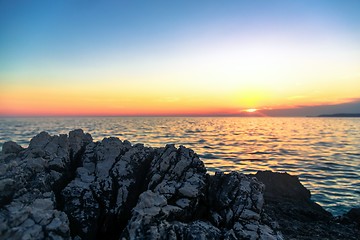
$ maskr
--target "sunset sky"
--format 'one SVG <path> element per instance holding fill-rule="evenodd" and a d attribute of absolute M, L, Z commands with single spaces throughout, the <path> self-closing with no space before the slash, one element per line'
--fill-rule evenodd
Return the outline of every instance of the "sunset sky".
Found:
<path fill-rule="evenodd" d="M 318 113 L 332 106 L 328 111 L 360 112 L 360 38 L 360 0 L 333 0 L 233 1 L 118 1 L 35 1 L 20 1 L 0 0 L 0 116 L 36 115 L 213 115 L 240 114 L 249 108 L 271 115 L 288 108 L 290 115 L 307 115 L 306 108 Z"/>

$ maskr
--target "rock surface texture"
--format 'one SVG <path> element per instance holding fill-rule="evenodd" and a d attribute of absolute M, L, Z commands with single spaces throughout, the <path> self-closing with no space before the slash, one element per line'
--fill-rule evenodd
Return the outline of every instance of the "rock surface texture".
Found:
<path fill-rule="evenodd" d="M 31 140 L 28 148 L 23 148 L 13 142 L 4 143 L 0 158 L 0 239 L 197 239 L 279 239 L 296 238 L 296 230 L 291 227 L 292 218 L 300 227 L 307 226 L 311 229 L 315 220 L 332 222 L 332 216 L 310 200 L 310 194 L 298 181 L 288 181 L 291 176 L 287 175 L 282 181 L 275 173 L 258 173 L 256 177 L 233 172 L 227 174 L 219 172 L 211 176 L 207 174 L 203 163 L 192 150 L 181 146 L 167 145 L 162 148 L 151 148 L 110 137 L 94 143 L 89 134 L 85 134 L 82 130 L 74 130 L 67 135 L 51 136 L 45 132 L 40 133 Z M 345 218 L 344 223 L 337 223 L 348 230 L 348 235 L 359 233 L 354 222 L 359 212 L 355 211 Z M 322 239 L 320 235 L 313 235 L 317 239 Z M 284 181 L 289 182 L 289 186 L 283 185 Z"/>

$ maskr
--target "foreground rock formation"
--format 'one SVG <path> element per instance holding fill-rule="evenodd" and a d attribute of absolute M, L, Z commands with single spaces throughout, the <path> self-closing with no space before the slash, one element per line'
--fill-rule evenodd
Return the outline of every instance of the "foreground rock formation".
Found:
<path fill-rule="evenodd" d="M 352 240 L 360 239 L 360 220 L 359 209 L 353 209 L 343 216 L 339 217 L 334 217 L 320 206 L 312 201 L 310 191 L 305 188 L 299 181 L 297 177 L 284 173 L 275 173 L 268 171 L 260 172 L 254 175 L 257 179 L 265 184 L 266 188 L 264 192 L 264 198 L 266 203 L 263 208 L 264 213 L 270 216 L 272 220 L 276 220 L 283 235 L 287 239 L 354 239 Z"/>
<path fill-rule="evenodd" d="M 284 239 L 296 237 L 296 230 L 292 231 L 291 224 L 292 219 L 300 226 L 306 225 L 311 230 L 314 217 L 306 214 L 307 219 L 297 218 L 300 212 L 296 208 L 302 208 L 302 214 L 312 210 L 319 219 L 331 221 L 332 216 L 310 200 L 310 193 L 296 180 L 291 187 L 281 188 L 281 184 L 288 179 L 278 180 L 278 175 L 271 173 L 258 173 L 256 177 L 234 172 L 228 174 L 218 173 L 212 176 L 207 174 L 203 163 L 193 151 L 182 146 L 168 145 L 162 148 L 153 148 L 120 140 L 116 138 L 106 138 L 99 142 L 94 142 L 89 134 L 85 134 L 82 130 L 74 130 L 67 135 L 51 136 L 45 132 L 40 133 L 31 140 L 29 147 L 25 149 L 13 142 L 4 143 L 0 158 L 0 239 Z M 345 226 L 350 240 L 359 233 L 353 220 L 349 217 L 341 226 Z M 286 194 L 295 186 L 301 190 Z M 268 179 L 279 181 L 273 185 Z M 291 202 L 295 195 L 298 203 Z M 358 216 L 356 211 L 350 216 Z M 290 199 L 287 203 L 284 199 Z"/>

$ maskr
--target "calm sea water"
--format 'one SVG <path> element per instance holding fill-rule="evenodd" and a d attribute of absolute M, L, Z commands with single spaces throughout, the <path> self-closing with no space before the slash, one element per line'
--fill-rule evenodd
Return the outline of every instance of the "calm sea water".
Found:
<path fill-rule="evenodd" d="M 154 147 L 163 146 L 168 143 L 187 146 L 195 150 L 204 162 L 209 172 L 237 170 L 246 173 L 254 173 L 258 170 L 286 171 L 291 174 L 298 175 L 301 181 L 312 193 L 312 199 L 336 215 L 341 214 L 353 207 L 360 206 L 360 118 L 349 119 L 325 118 L 147 118 L 111 117 L 102 118 L 0 118 L 0 149 L 3 142 L 10 140 L 16 141 L 23 146 L 27 146 L 31 138 L 41 131 L 47 131 L 51 134 L 67 133 L 71 130 L 81 128 L 90 133 L 96 141 L 112 135 L 123 140 L 127 139 L 133 143 L 143 143 Z"/>

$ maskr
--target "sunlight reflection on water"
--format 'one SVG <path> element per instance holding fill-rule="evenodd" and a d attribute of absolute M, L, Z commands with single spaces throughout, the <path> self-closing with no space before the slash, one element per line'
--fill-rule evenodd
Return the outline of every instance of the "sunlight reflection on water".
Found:
<path fill-rule="evenodd" d="M 301 182 L 312 191 L 312 198 L 334 214 L 340 214 L 352 207 L 360 206 L 360 119 L 310 118 L 166 118 L 95 117 L 91 118 L 0 118 L 0 148 L 3 142 L 12 140 L 26 146 L 34 135 L 42 131 L 47 131 L 51 134 L 67 133 L 71 130 L 81 128 L 90 133 L 96 141 L 109 136 L 118 137 L 123 140 L 127 139 L 134 143 L 143 143 L 148 146 L 158 147 L 170 143 L 178 145 L 184 145 L 195 150 L 204 162 L 209 172 L 238 170 L 247 173 L 254 173 L 258 170 L 286 171 L 291 174 L 299 175 Z"/>

